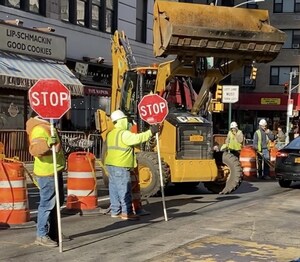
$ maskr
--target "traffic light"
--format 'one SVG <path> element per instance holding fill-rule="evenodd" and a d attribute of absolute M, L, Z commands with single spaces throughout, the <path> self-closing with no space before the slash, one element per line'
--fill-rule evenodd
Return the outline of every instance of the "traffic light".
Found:
<path fill-rule="evenodd" d="M 288 94 L 288 90 L 289 86 L 288 83 L 285 83 L 284 86 L 284 94 Z"/>
<path fill-rule="evenodd" d="M 256 78 L 257 72 L 257 68 L 253 66 L 251 70 L 250 79 L 255 80 Z"/>
<path fill-rule="evenodd" d="M 217 85 L 215 95 L 215 99 L 221 101 L 222 100 L 223 86 L 221 85 Z"/>

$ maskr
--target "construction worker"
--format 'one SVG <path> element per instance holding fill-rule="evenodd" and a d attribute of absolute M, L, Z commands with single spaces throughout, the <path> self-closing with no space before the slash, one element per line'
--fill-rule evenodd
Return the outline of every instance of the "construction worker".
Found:
<path fill-rule="evenodd" d="M 33 112 L 32 117 L 26 122 L 26 131 L 29 137 L 29 152 L 34 158 L 33 174 L 39 188 L 40 199 L 38 208 L 37 219 L 37 236 L 35 242 L 38 245 L 50 247 L 58 247 L 58 226 L 57 217 L 55 184 L 53 159 L 52 150 L 52 146 L 55 145 L 56 151 L 56 165 L 58 177 L 59 191 L 60 205 L 62 205 L 64 201 L 63 180 L 62 174 L 65 169 L 66 163 L 64 155 L 58 134 L 55 129 L 55 136 L 51 136 L 51 127 L 49 121 L 41 118 Z"/>
<path fill-rule="evenodd" d="M 106 144 L 107 148 L 104 163 L 109 175 L 109 193 L 111 205 L 111 217 L 116 218 L 120 217 L 121 219 L 128 220 L 138 220 L 139 216 L 133 212 L 132 201 L 132 188 L 131 173 L 137 164 L 134 152 L 134 146 L 147 141 L 160 130 L 158 125 L 152 125 L 148 131 L 136 134 L 128 130 L 129 125 L 127 116 L 120 110 L 117 110 L 111 113 L 111 119 L 114 125 L 114 129 L 107 134 Z"/>
<path fill-rule="evenodd" d="M 271 179 L 269 175 L 270 173 L 270 151 L 269 153 L 270 146 L 270 142 L 274 142 L 275 138 L 274 134 L 267 128 L 267 122 L 264 118 L 259 121 L 259 127 L 255 132 L 253 138 L 253 146 L 256 150 L 258 154 L 258 177 L 262 179 Z"/>
<path fill-rule="evenodd" d="M 227 149 L 228 150 L 232 153 L 238 157 L 239 157 L 239 154 L 243 146 L 244 142 L 244 135 L 242 131 L 238 129 L 238 127 L 237 123 L 233 121 L 230 125 L 230 129 L 228 133 L 226 138 L 225 143 L 221 148 L 221 150 Z"/>

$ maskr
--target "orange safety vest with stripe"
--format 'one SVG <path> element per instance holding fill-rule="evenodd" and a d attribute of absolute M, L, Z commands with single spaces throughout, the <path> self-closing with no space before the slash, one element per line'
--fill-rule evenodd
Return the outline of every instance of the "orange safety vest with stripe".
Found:
<path fill-rule="evenodd" d="M 114 129 L 108 133 L 106 142 L 107 144 L 107 153 L 105 159 L 105 165 L 109 165 L 113 166 L 124 167 L 132 168 L 136 166 L 133 147 L 127 145 L 123 143 L 122 139 L 122 135 L 125 130 L 121 130 L 116 128 Z"/>

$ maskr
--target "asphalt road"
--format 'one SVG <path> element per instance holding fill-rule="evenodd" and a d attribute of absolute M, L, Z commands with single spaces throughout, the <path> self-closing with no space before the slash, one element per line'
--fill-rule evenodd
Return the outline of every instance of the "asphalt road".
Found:
<path fill-rule="evenodd" d="M 174 186 L 165 191 L 168 221 L 165 221 L 160 197 L 150 198 L 149 203 L 144 206 L 152 215 L 142 217 L 138 222 L 120 220 L 99 213 L 108 207 L 107 191 L 99 181 L 99 209 L 95 210 L 94 214 L 66 214 L 62 211 L 62 223 L 63 233 L 70 236 L 72 240 L 68 242 L 63 242 L 62 252 L 57 248 L 49 248 L 37 246 L 33 243 L 35 239 L 35 226 L 37 191 L 33 188 L 29 188 L 29 197 L 31 209 L 31 222 L 19 228 L 14 227 L 4 230 L 0 230 L 0 261 L 99 261 L 103 262 L 120 261 L 138 262 L 145 261 L 198 261 L 211 262 L 232 261 L 236 262 L 265 261 L 280 261 L 285 262 L 294 260 L 300 257 L 300 237 L 298 231 L 300 225 L 299 212 L 300 184 L 291 189 L 284 189 L 279 187 L 276 181 L 267 181 L 243 182 L 240 188 L 235 192 L 229 195 L 214 195 L 205 190 L 201 185 L 197 188 L 186 192 L 178 191 Z"/>

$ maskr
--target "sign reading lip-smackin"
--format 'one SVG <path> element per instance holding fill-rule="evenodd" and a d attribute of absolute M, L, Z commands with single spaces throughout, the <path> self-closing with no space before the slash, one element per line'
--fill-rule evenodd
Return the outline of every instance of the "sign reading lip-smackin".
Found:
<path fill-rule="evenodd" d="M 48 33 L 44 33 L 36 30 L 19 27 L 0 23 L 0 50 L 5 51 L 27 55 L 36 56 L 42 58 L 52 59 L 53 60 L 64 61 L 66 56 L 66 38 L 64 37 Z"/>

